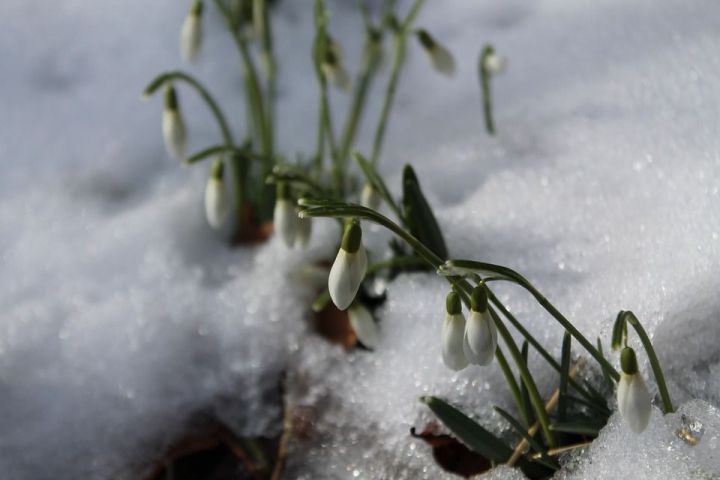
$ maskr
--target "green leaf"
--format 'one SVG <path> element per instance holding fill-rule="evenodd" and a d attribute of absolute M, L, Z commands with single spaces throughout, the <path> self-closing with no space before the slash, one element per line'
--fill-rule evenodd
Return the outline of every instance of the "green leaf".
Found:
<path fill-rule="evenodd" d="M 417 178 L 414 171 L 410 165 L 406 165 L 403 174 L 403 206 L 405 222 L 411 234 L 423 243 L 429 250 L 442 259 L 447 259 L 448 253 L 443 236 L 436 219 L 428 203 L 423 194 Z"/>
<path fill-rule="evenodd" d="M 567 402 L 566 397 L 568 389 L 568 385 L 571 357 L 571 335 L 566 331 L 563 338 L 561 362 L 560 379 L 559 391 L 558 416 L 559 421 L 562 422 L 566 420 L 567 410 Z"/>
<path fill-rule="evenodd" d="M 604 425 L 600 425 L 595 423 L 580 421 L 570 421 L 566 422 L 558 422 L 551 425 L 551 429 L 555 431 L 560 432 L 591 436 L 596 437 Z"/>
<path fill-rule="evenodd" d="M 610 390 L 614 389 L 614 383 L 610 374 L 603 364 L 602 366 L 601 364 L 602 370 L 602 371 L 605 381 L 610 389 Z M 604 357 L 604 354 L 601 340 L 598 336 L 597 340 L 597 344 L 599 353 Z"/>
<path fill-rule="evenodd" d="M 514 451 L 500 439 L 450 404 L 436 397 L 426 396 L 419 399 L 426 404 L 454 435 L 470 448 L 493 462 L 500 463 L 506 462 Z"/>
<path fill-rule="evenodd" d="M 521 388 L 523 407 L 524 410 L 528 412 L 528 427 L 532 425 L 536 422 L 536 418 L 532 406 L 530 398 L 529 391 L 526 385 L 521 376 L 519 376 L 519 381 Z M 522 345 L 521 351 L 523 359 L 526 365 L 528 364 L 529 346 L 528 342 L 524 341 Z"/>
<path fill-rule="evenodd" d="M 534 437 L 530 436 L 527 430 L 523 427 L 521 423 L 500 407 L 495 406 L 494 408 L 501 416 L 507 420 L 514 429 L 530 444 L 531 448 L 542 455 L 541 459 L 538 462 L 554 470 L 560 469 L 556 461 L 549 457 L 546 450 L 541 443 L 537 441 Z"/>
<path fill-rule="evenodd" d="M 596 413 L 600 415 L 606 420 L 610 416 L 611 412 L 606 406 L 601 406 L 596 403 L 587 400 L 580 397 L 575 396 L 568 394 L 565 396 L 567 400 L 580 404 L 592 410 Z"/>

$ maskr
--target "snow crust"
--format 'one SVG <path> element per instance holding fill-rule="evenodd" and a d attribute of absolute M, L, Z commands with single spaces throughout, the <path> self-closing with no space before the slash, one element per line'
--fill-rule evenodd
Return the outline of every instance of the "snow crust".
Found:
<path fill-rule="evenodd" d="M 317 221 L 309 251 L 287 251 L 278 239 L 251 249 L 230 250 L 204 222 L 201 200 L 209 165 L 182 169 L 164 153 L 160 133 L 161 100 L 140 101 L 140 92 L 156 72 L 180 66 L 177 38 L 187 5 L 169 0 L 137 0 L 34 2 L 4 0 L 0 7 L 6 25 L 0 31 L 0 126 L 0 470 L 4 479 L 84 478 L 134 478 L 154 451 L 157 456 L 195 414 L 216 414 L 241 436 L 279 433 L 279 381 L 287 370 L 290 403 L 312 419 L 310 434 L 291 443 L 287 478 L 451 478 L 433 462 L 429 447 L 408 435 L 411 427 L 423 428 L 434 418 L 416 398 L 430 393 L 450 400 L 499 433 L 509 433 L 491 406 L 512 407 L 497 365 L 451 373 L 441 364 L 440 336 L 447 286 L 441 278 L 424 274 L 403 275 L 388 285 L 388 300 L 376 313 L 382 334 L 377 351 L 345 351 L 309 333 L 304 319 L 315 285 L 301 272 L 308 262 L 335 256 L 336 229 L 332 221 Z M 591 448 L 566 458 L 561 478 L 713 478 L 719 475 L 720 377 L 719 321 L 720 141 L 717 134 L 720 61 L 718 56 L 720 5 L 711 1 L 479 1 L 428 2 L 418 22 L 456 54 L 459 75 L 451 81 L 431 71 L 424 53 L 412 47 L 381 168 L 397 193 L 402 163 L 412 162 L 443 227 L 452 256 L 508 265 L 526 275 L 590 338 L 608 338 L 616 311 L 631 308 L 652 334 L 680 412 L 663 418 L 656 410 L 646 433 L 634 437 L 615 415 Z M 280 142 L 288 156 L 313 149 L 316 88 L 309 62 L 311 1 L 283 1 L 276 25 L 281 66 Z M 244 115 L 235 53 L 219 19 L 209 7 L 206 41 L 199 63 L 191 68 L 222 99 L 235 131 L 242 132 Z M 510 60 L 508 70 L 493 81 L 498 137 L 491 140 L 483 131 L 475 62 L 486 40 Z M 521 291 L 498 286 L 499 296 L 555 355 L 563 331 Z M 333 2 L 332 32 L 342 43 L 350 66 L 359 59 L 361 22 L 349 2 Z M 198 99 L 181 87 L 179 96 L 189 125 L 191 151 L 218 140 L 218 130 Z M 692 447 L 676 436 L 683 415 L 704 425 L 700 444 Z M 539 362 L 534 362 L 542 393 L 549 396 L 557 379 Z M 388 237 L 369 226 L 364 237 L 378 258 Z M 521 479 L 519 472 L 499 468 L 486 478 Z M 332 95 L 339 113 L 348 106 L 346 97 Z M 376 119 L 380 102 L 373 102 L 367 117 Z M 367 147 L 372 131 L 362 131 L 362 144 Z M 640 354 L 641 370 L 648 375 L 646 357 Z"/>

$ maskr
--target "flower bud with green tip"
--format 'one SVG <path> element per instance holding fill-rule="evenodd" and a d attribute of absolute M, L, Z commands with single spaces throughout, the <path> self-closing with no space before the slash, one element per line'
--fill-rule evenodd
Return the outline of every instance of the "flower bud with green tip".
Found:
<path fill-rule="evenodd" d="M 333 264 L 328 279 L 328 289 L 334 304 L 341 310 L 347 309 L 354 299 L 365 276 L 367 268 L 367 257 L 365 249 L 362 243 L 362 230 L 357 220 L 352 220 L 346 225 L 339 251 Z"/>
<path fill-rule="evenodd" d="M 299 218 L 298 218 L 295 205 L 290 195 L 289 186 L 284 182 L 277 183 L 277 193 L 273 219 L 274 226 L 276 231 L 288 248 L 292 247 L 297 234 Z"/>
<path fill-rule="evenodd" d="M 458 372 L 468 366 L 468 361 L 464 351 L 464 340 L 466 324 L 465 318 L 462 313 L 462 309 L 460 297 L 457 292 L 451 292 L 447 295 L 446 302 L 446 316 L 443 324 L 441 337 L 442 345 L 442 356 L 444 364 L 450 369 Z"/>
<path fill-rule="evenodd" d="M 642 376 L 640 375 L 636 357 L 634 350 L 629 347 L 625 347 L 621 353 L 621 367 L 622 371 L 620 380 L 617 389 L 617 395 L 618 409 L 627 424 L 632 431 L 636 433 L 640 433 L 645 430 L 649 422 L 652 410 L 651 401 L 651 397 Z"/>
<path fill-rule="evenodd" d="M 203 4 L 202 0 L 196 0 L 184 21 L 181 31 L 180 39 L 181 55 L 186 62 L 193 62 L 197 57 L 202 44 L 202 37 L 203 35 L 202 24 Z"/>
<path fill-rule="evenodd" d="M 453 76 L 455 73 L 455 61 L 453 55 L 449 50 L 439 43 L 424 29 L 417 29 L 416 35 L 420 43 L 427 53 L 434 68 L 439 72 L 447 76 Z"/>
<path fill-rule="evenodd" d="M 361 193 L 360 204 L 365 207 L 374 210 L 378 209 L 382 200 L 382 198 L 378 191 L 374 188 L 372 184 L 366 182 Z"/>
<path fill-rule="evenodd" d="M 206 185 L 205 194 L 205 206 L 206 218 L 211 227 L 215 229 L 220 229 L 227 219 L 229 212 L 229 201 L 224 179 L 224 163 L 222 159 L 218 157 L 213 163 L 210 176 Z"/>
<path fill-rule="evenodd" d="M 376 349 L 379 344 L 380 336 L 378 326 L 369 310 L 359 302 L 355 302 L 348 310 L 349 321 L 351 326 L 362 345 L 370 349 Z"/>
<path fill-rule="evenodd" d="M 487 295 L 484 286 L 480 285 L 473 290 L 471 296 L 471 311 L 467 321 L 465 332 L 463 345 L 465 354 L 470 363 L 483 366 L 490 364 L 494 357 L 497 346 L 497 330 L 489 309 Z"/>
<path fill-rule="evenodd" d="M 162 123 L 162 131 L 166 149 L 171 156 L 179 160 L 184 160 L 187 142 L 187 133 L 183 117 L 180 111 L 177 94 L 173 85 L 169 83 L 166 88 L 165 95 L 165 104 Z"/>
<path fill-rule="evenodd" d="M 344 66 L 342 58 L 342 52 L 338 44 L 332 39 L 328 37 L 327 42 L 327 46 L 321 64 L 321 69 L 326 80 L 334 85 L 341 90 L 346 91 L 350 91 L 352 82 L 349 75 Z"/>

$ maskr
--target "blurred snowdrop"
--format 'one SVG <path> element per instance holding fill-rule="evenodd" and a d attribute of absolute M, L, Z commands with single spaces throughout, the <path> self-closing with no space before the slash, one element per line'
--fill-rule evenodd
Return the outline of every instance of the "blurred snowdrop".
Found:
<path fill-rule="evenodd" d="M 283 241 L 288 247 L 292 247 L 295 241 L 298 229 L 298 225 L 299 219 L 296 212 L 296 208 L 294 203 L 290 197 L 289 189 L 286 183 L 282 182 L 277 185 L 277 196 L 274 211 L 273 221 L 276 231 Z"/>
<path fill-rule="evenodd" d="M 347 309 L 354 299 L 364 278 L 367 268 L 367 256 L 362 241 L 362 230 L 359 223 L 355 220 L 350 222 L 345 229 L 340 249 L 332 266 L 328 279 L 328 288 L 333 303 L 341 310 Z"/>
<path fill-rule="evenodd" d="M 309 243 L 312 231 L 312 218 L 307 217 L 305 218 L 297 218 L 296 222 L 297 224 L 297 232 L 295 241 L 296 245 L 305 248 Z"/>
<path fill-rule="evenodd" d="M 495 75 L 503 73 L 507 67 L 507 60 L 505 57 L 498 54 L 493 50 L 490 50 L 487 54 L 483 59 L 483 67 L 489 74 Z"/>
<path fill-rule="evenodd" d="M 636 433 L 640 433 L 645 430 L 649 423 L 652 408 L 651 403 L 651 398 L 646 385 L 642 376 L 640 375 L 634 350 L 629 347 L 625 347 L 621 353 L 621 367 L 622 371 L 620 380 L 617 389 L 617 395 L 618 409 L 629 428 Z"/>
<path fill-rule="evenodd" d="M 375 210 L 377 210 L 380 205 L 382 199 L 379 193 L 370 183 L 366 183 L 361 193 L 361 197 L 360 202 L 362 206 Z"/>
<path fill-rule="evenodd" d="M 171 83 L 166 86 L 165 99 L 165 106 L 163 114 L 162 129 L 166 149 L 171 156 L 179 160 L 184 160 L 187 142 L 187 134 L 185 124 L 181 113 L 179 109 L 178 97 L 174 87 Z"/>
<path fill-rule="evenodd" d="M 494 357 L 497 346 L 497 331 L 489 310 L 487 299 L 487 295 L 483 286 L 478 286 L 473 291 L 471 297 L 471 311 L 467 321 L 463 344 L 465 355 L 470 363 L 483 366 L 490 364 Z"/>
<path fill-rule="evenodd" d="M 328 82 L 334 85 L 339 89 L 348 92 L 351 88 L 351 80 L 349 75 L 343 64 L 342 51 L 337 43 L 333 39 L 328 38 L 324 57 L 321 63 L 321 67 L 323 74 Z"/>
<path fill-rule="evenodd" d="M 456 292 L 450 292 L 447 297 L 446 302 L 446 316 L 443 325 L 441 337 L 442 347 L 442 356 L 444 364 L 451 370 L 458 371 L 463 369 L 468 366 L 468 361 L 464 352 L 463 345 L 466 322 L 462 312 L 460 297 Z"/>
<path fill-rule="evenodd" d="M 205 194 L 205 209 L 207 221 L 213 229 L 220 229 L 226 221 L 229 211 L 229 203 L 226 186 L 224 180 L 224 167 L 223 160 L 219 158 L 214 161 L 209 179 L 206 185 Z"/>
<path fill-rule="evenodd" d="M 186 17 L 182 26 L 180 40 L 181 55 L 186 62 L 193 62 L 197 57 L 202 44 L 202 35 L 203 37 L 202 26 L 203 2 L 200 0 L 196 0 L 193 5 L 190 11 Z"/>
<path fill-rule="evenodd" d="M 364 306 L 357 301 L 348 309 L 349 321 L 360 342 L 366 347 L 372 349 L 378 348 L 379 340 L 379 329 L 370 311 Z"/>
<path fill-rule="evenodd" d="M 424 29 L 419 29 L 416 33 L 418 40 L 429 56 L 429 57 L 434 68 L 439 72 L 447 76 L 454 76 L 456 68 L 454 57 L 448 49 L 439 43 Z"/>

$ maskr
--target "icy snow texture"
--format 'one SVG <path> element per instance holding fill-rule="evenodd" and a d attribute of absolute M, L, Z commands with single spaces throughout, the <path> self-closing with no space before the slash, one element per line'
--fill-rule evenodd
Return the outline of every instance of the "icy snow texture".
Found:
<path fill-rule="evenodd" d="M 441 364 L 439 339 L 447 285 L 433 275 L 404 275 L 389 285 L 389 300 L 378 312 L 382 336 L 378 350 L 347 353 L 305 332 L 302 313 L 313 291 L 298 287 L 299 253 L 286 251 L 277 239 L 254 249 L 229 251 L 202 218 L 202 194 L 207 168 L 182 169 L 164 154 L 160 132 L 161 99 L 139 102 L 140 90 L 159 69 L 180 66 L 177 39 L 187 5 L 172 1 L 39 2 L 0 1 L 0 71 L 4 72 L 0 101 L 0 263 L 0 470 L 4 479 L 85 478 L 136 478 L 137 469 L 176 435 L 191 414 L 214 411 L 240 434 L 277 433 L 279 409 L 275 394 L 279 375 L 291 358 L 291 400 L 315 420 L 308 437 L 292 443 L 288 478 L 448 478 L 434 463 L 428 447 L 407 433 L 433 419 L 416 397 L 432 393 L 453 401 L 497 431 L 506 430 L 490 407 L 510 404 L 498 366 L 452 374 Z M 634 310 L 654 336 L 678 403 L 701 397 L 681 408 L 706 426 L 700 446 L 690 448 L 673 436 L 680 420 L 655 414 L 647 433 L 631 437 L 616 415 L 590 450 L 573 458 L 563 478 L 616 478 L 620 476 L 692 478 L 720 474 L 717 443 L 720 373 L 718 275 L 720 144 L 715 99 L 720 94 L 717 23 L 720 6 L 712 1 L 447 1 L 428 2 L 418 21 L 454 52 L 459 74 L 453 81 L 432 73 L 423 52 L 412 46 L 381 166 L 396 192 L 402 163 L 411 160 L 444 228 L 451 253 L 515 267 L 534 282 L 590 337 L 607 337 L 613 317 L 621 307 Z M 280 110 L 282 150 L 289 155 L 312 150 L 316 87 L 309 62 L 311 1 L 286 1 L 278 13 L 278 49 L 283 69 Z M 220 96 L 231 99 L 225 108 L 238 132 L 244 118 L 232 45 L 215 13 L 211 13 L 199 64 L 191 68 Z M 486 40 L 509 58 L 509 69 L 493 81 L 498 137 L 490 140 L 483 132 L 476 73 L 477 54 Z M 562 332 L 530 299 L 514 288 L 497 291 L 546 345 L 557 345 Z M 181 86 L 180 99 L 190 133 L 190 152 L 217 140 L 217 128 L 198 99 Z M 334 3 L 331 30 L 343 44 L 349 66 L 358 64 L 360 20 L 346 4 Z M 317 227 L 310 258 L 333 257 L 334 227 L 328 220 Z M 537 372 L 543 393 L 550 394 L 557 377 L 541 367 Z M 384 237 L 368 227 L 365 239 L 380 256 Z M 518 471 L 499 470 L 487 478 L 518 478 Z M 341 111 L 348 100 L 332 96 Z M 377 101 L 367 115 L 376 118 Z"/>

